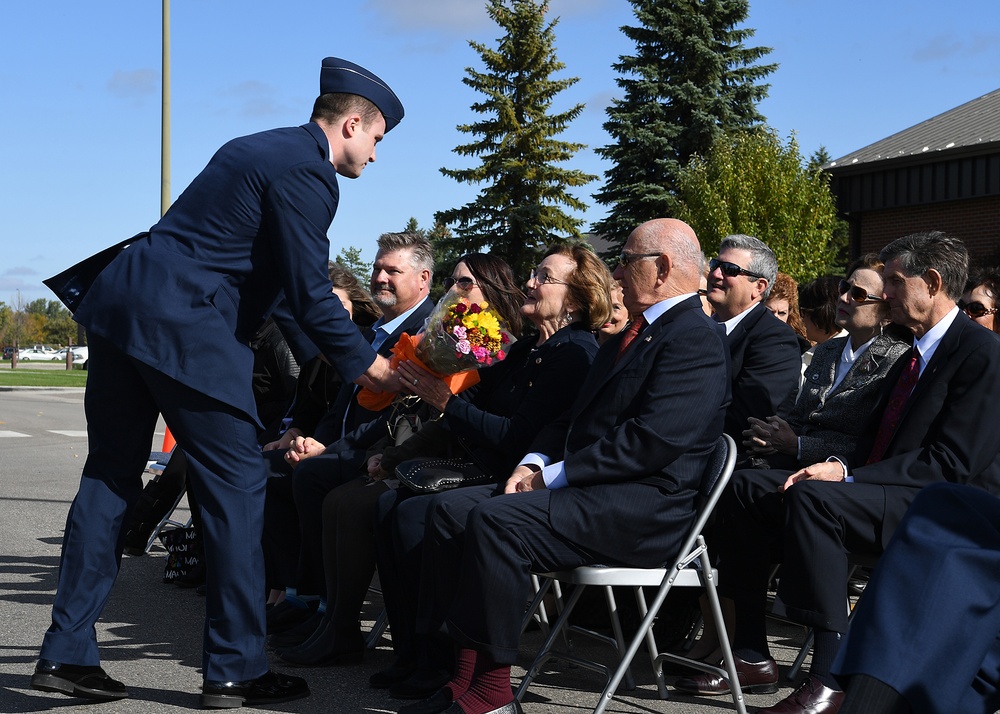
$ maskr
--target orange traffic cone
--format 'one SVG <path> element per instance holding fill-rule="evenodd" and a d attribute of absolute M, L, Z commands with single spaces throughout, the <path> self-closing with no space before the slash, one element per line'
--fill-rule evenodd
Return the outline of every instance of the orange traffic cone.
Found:
<path fill-rule="evenodd" d="M 169 453 L 173 450 L 176 445 L 176 442 L 170 431 L 169 426 L 165 430 L 163 445 L 161 451 L 165 453 Z"/>

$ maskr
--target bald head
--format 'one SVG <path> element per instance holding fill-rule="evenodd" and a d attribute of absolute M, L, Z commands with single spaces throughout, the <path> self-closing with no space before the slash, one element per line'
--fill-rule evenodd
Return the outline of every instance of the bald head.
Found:
<path fill-rule="evenodd" d="M 696 292 L 698 288 L 704 259 L 695 233 L 689 225 L 677 219 L 663 218 L 645 222 L 632 231 L 625 245 L 623 254 L 628 264 L 617 268 L 614 277 L 622 282 L 626 305 L 632 315 L 636 315 L 655 303 L 677 295 Z"/>

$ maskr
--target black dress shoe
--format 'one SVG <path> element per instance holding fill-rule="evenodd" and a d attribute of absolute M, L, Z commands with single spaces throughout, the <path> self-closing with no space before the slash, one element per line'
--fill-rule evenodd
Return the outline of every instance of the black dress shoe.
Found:
<path fill-rule="evenodd" d="M 839 710 L 845 697 L 845 692 L 825 686 L 816 676 L 810 675 L 793 693 L 773 706 L 759 710 L 759 714 L 836 714 Z"/>
<path fill-rule="evenodd" d="M 236 682 L 225 682 L 205 680 L 200 702 L 203 708 L 237 708 L 243 706 L 257 706 L 285 702 L 307 697 L 310 693 L 307 683 L 301 678 L 270 671 L 256 679 Z"/>
<path fill-rule="evenodd" d="M 523 710 L 519 702 L 516 699 L 511 702 L 498 708 L 486 713 L 487 714 L 523 714 Z M 445 710 L 445 714 L 466 714 L 457 702 L 452 704 L 449 708 Z"/>
<path fill-rule="evenodd" d="M 450 681 L 452 675 L 448 671 L 436 669 L 424 668 L 416 669 L 407 679 L 389 687 L 389 693 L 392 698 L 399 699 L 424 699 L 429 697 Z"/>
<path fill-rule="evenodd" d="M 389 668 L 373 673 L 369 679 L 369 687 L 376 689 L 386 689 L 405 680 L 413 674 L 417 667 L 417 662 L 413 659 L 397 659 Z"/>
<path fill-rule="evenodd" d="M 772 658 L 759 663 L 749 663 L 735 656 L 735 664 L 740 686 L 743 691 L 758 694 L 769 694 L 778 691 L 778 667 Z M 731 690 L 723 677 L 713 674 L 704 673 L 691 677 L 687 677 L 676 680 L 673 686 L 680 691 L 691 694 L 708 695 L 729 695 Z"/>
<path fill-rule="evenodd" d="M 405 705 L 398 710 L 398 714 L 439 714 L 452 707 L 452 699 L 451 690 L 443 688 L 435 692 L 431 697 Z"/>
<path fill-rule="evenodd" d="M 66 695 L 98 700 L 115 700 L 128 697 L 128 693 L 123 683 L 109 677 L 101 667 L 63 664 L 54 661 L 42 659 L 37 664 L 31 679 L 31 685 L 34 690 L 62 693 Z"/>

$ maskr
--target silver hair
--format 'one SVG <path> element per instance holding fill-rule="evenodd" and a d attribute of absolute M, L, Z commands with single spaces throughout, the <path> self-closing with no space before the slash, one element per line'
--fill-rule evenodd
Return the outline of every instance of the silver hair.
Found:
<path fill-rule="evenodd" d="M 742 234 L 732 234 L 722 240 L 719 250 L 720 254 L 726 249 L 739 249 L 747 251 L 751 254 L 750 264 L 745 269 L 763 277 L 767 280 L 767 286 L 762 296 L 763 301 L 767 300 L 777 277 L 778 269 L 778 263 L 774 252 L 762 241 L 754 237 Z"/>

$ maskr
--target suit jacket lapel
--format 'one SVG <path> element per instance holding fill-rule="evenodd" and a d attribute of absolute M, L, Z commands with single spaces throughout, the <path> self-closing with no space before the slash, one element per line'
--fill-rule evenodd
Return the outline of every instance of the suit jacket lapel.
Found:
<path fill-rule="evenodd" d="M 960 313 L 946 332 L 931 359 L 925 367 L 908 399 L 903 414 L 904 419 L 910 407 L 919 397 L 941 368 L 950 358 L 951 354 L 956 350 L 962 331 L 971 323 L 967 318 L 963 320 L 964 315 Z"/>
<path fill-rule="evenodd" d="M 683 310 L 694 309 L 693 297 L 675 305 L 644 329 L 617 362 L 615 361 L 621 342 L 624 337 L 624 330 L 620 333 L 600 351 L 588 374 L 588 378 L 581 389 L 581 393 L 586 397 L 578 401 L 574 416 L 580 413 L 598 393 L 600 389 L 639 356 L 649 344 L 660 338 L 666 329 Z M 697 306 L 700 310 L 700 299 Z"/>

